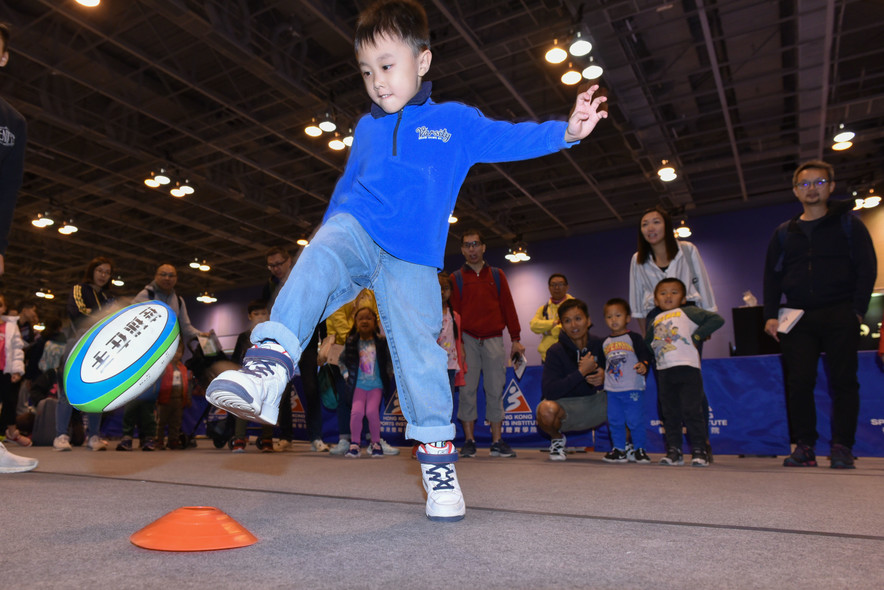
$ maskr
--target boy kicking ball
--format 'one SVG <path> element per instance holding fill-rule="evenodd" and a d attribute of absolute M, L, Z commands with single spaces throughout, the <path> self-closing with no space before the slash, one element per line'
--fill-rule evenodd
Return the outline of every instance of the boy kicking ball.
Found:
<path fill-rule="evenodd" d="M 303 251 L 278 296 L 269 321 L 255 327 L 242 370 L 224 372 L 211 383 L 206 394 L 211 403 L 242 418 L 275 424 L 280 397 L 303 348 L 318 322 L 350 300 L 365 286 L 375 291 L 380 319 L 388 338 L 402 411 L 408 423 L 405 436 L 421 442 L 417 455 L 427 496 L 426 514 L 431 520 L 456 521 L 465 517 L 465 503 L 455 472 L 456 450 L 451 441 L 455 433 L 445 351 L 436 342 L 442 324 L 440 291 L 436 273 L 442 265 L 450 212 L 469 168 L 474 164 L 522 160 L 554 153 L 586 137 L 607 113 L 600 105 L 607 99 L 595 95 L 598 85 L 578 95 L 569 121 L 514 124 L 485 118 L 477 109 L 456 102 L 436 103 L 431 99 L 431 83 L 423 81 L 432 59 L 426 13 L 415 0 L 380 0 L 359 16 L 355 36 L 356 59 L 373 106 L 357 124 L 347 166 L 335 189 L 321 226 L 307 249 Z"/>

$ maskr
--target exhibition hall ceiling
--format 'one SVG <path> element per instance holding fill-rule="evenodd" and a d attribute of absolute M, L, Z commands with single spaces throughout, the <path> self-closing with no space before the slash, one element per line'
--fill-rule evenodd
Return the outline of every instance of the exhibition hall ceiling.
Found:
<path fill-rule="evenodd" d="M 12 26 L 9 66 L 0 71 L 0 94 L 25 116 L 29 125 L 26 166 L 0 289 L 14 300 L 43 287 L 64 294 L 95 255 L 112 258 L 130 293 L 147 283 L 157 263 L 169 260 L 179 268 L 179 291 L 188 295 L 256 284 L 268 276 L 262 253 L 273 245 L 298 250 L 295 241 L 317 228 L 348 154 L 328 148 L 329 133 L 314 139 L 303 132 L 312 119 L 332 114 L 343 136 L 370 106 L 355 64 L 352 40 L 357 14 L 367 1 L 297 0 L 104 0 L 93 10 L 69 0 L 3 0 L 0 18 Z M 559 81 L 569 64 L 581 70 L 591 58 L 605 69 L 599 82 L 608 92 L 610 115 L 582 145 L 537 160 L 473 167 L 460 194 L 448 247 L 456 251 L 459 228 L 480 227 L 493 247 L 635 225 L 642 211 L 659 203 L 687 217 L 789 202 L 792 170 L 803 160 L 821 157 L 835 164 L 839 195 L 884 191 L 884 3 L 871 0 L 687 0 L 672 2 L 653 0 L 422 0 L 431 20 L 433 60 L 429 75 L 435 101 L 456 100 L 476 106 L 489 117 L 520 121 L 566 117 L 578 90 Z M 551 66 L 543 57 L 555 40 L 566 48 L 577 29 L 593 41 L 591 54 Z M 143 178 L 161 168 L 196 188 L 182 199 L 144 185 Z M 32 218 L 47 211 L 58 220 L 72 220 L 80 231 L 67 236 L 31 225 Z M 834 153 L 831 138 L 841 123 L 857 134 L 852 149 Z M 656 173 L 665 159 L 676 169 L 677 179 L 665 184 Z M 209 273 L 187 267 L 194 258 L 209 263 Z"/>

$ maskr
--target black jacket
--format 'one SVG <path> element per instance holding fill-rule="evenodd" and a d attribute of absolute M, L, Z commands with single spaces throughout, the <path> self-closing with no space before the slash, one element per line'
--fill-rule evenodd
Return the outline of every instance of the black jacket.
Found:
<path fill-rule="evenodd" d="M 603 388 L 603 385 L 597 388 L 587 383 L 584 377 L 578 370 L 578 358 L 590 353 L 594 356 L 603 372 L 605 367 L 605 358 L 602 345 L 603 341 L 595 336 L 589 335 L 586 349 L 579 351 L 574 343 L 565 333 L 561 332 L 558 341 L 549 348 L 543 368 L 542 381 L 542 398 L 546 400 L 555 400 L 567 397 L 577 397 L 593 395 Z"/>
<path fill-rule="evenodd" d="M 764 278 L 764 320 L 777 318 L 781 297 L 785 293 L 787 307 L 809 310 L 850 302 L 858 315 L 865 315 L 876 279 L 877 263 L 873 243 L 865 225 L 851 214 L 853 203 L 849 201 L 830 201 L 828 213 L 819 221 L 808 237 L 798 225 L 799 215 L 780 225 L 774 233 L 767 250 Z"/>
<path fill-rule="evenodd" d="M 344 383 L 345 387 L 343 393 L 351 404 L 354 390 L 355 390 L 359 368 L 359 333 L 351 332 L 347 337 L 339 363 L 346 367 L 348 374 Z M 381 336 L 375 336 L 374 341 L 377 357 L 377 362 L 383 387 L 384 400 L 389 400 L 395 388 L 394 373 L 393 367 L 388 346 L 385 338 Z"/>

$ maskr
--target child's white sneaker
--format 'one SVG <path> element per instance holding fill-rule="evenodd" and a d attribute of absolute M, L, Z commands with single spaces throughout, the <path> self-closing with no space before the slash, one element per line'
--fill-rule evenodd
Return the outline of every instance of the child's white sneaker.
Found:
<path fill-rule="evenodd" d="M 418 448 L 416 457 L 420 464 L 422 475 L 422 483 L 427 494 L 426 515 L 430 520 L 449 521 L 457 521 L 463 519 L 465 514 L 465 504 L 462 492 L 457 479 L 454 463 L 458 457 L 456 447 L 449 441 L 432 443 L 423 443 Z"/>
<path fill-rule="evenodd" d="M 270 340 L 265 341 L 247 351 L 241 369 L 224 371 L 209 384 L 206 395 L 208 401 L 215 406 L 225 410 L 243 419 L 273 425 L 277 422 L 279 406 L 283 391 L 294 373 L 294 364 L 291 358 L 279 344 Z"/>
<path fill-rule="evenodd" d="M 0 444 L 0 473 L 15 473 L 26 472 L 34 469 L 38 464 L 37 459 L 22 457 L 9 452 L 1 442 Z"/>
<path fill-rule="evenodd" d="M 61 434 L 54 439 L 53 444 L 53 449 L 56 451 L 71 451 L 72 447 L 70 443 L 70 439 L 69 435 L 65 434 Z"/>

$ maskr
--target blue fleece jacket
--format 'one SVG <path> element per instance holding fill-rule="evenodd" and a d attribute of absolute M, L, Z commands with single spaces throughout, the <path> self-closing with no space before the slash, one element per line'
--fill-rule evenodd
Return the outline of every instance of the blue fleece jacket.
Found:
<path fill-rule="evenodd" d="M 339 213 L 352 214 L 379 246 L 392 255 L 409 262 L 441 268 L 448 229 L 448 217 L 453 211 L 458 193 L 470 167 L 475 164 L 522 160 L 542 156 L 570 146 L 564 139 L 567 121 L 512 123 L 487 119 L 476 109 L 457 102 L 435 103 L 430 99 L 431 83 L 425 82 L 417 95 L 400 112 L 388 114 L 374 104 L 371 114 L 362 117 L 356 127 L 350 155 L 343 175 L 336 186 L 323 221 Z"/>

